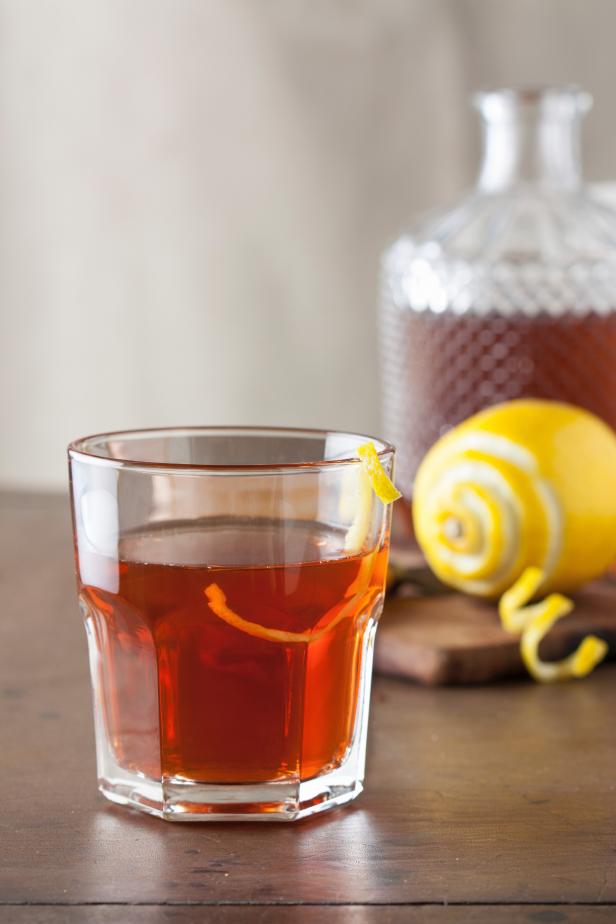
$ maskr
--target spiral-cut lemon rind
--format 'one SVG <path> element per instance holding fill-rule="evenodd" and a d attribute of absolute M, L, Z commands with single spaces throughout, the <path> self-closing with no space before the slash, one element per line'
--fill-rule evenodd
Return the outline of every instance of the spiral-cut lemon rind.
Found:
<path fill-rule="evenodd" d="M 546 547 L 542 558 L 537 559 L 544 574 L 544 584 L 547 585 L 552 581 L 562 550 L 563 515 L 561 507 L 550 484 L 545 478 L 537 477 L 534 482 L 534 488 L 540 497 L 546 520 L 547 532 L 545 537 L 546 541 Z"/>
<path fill-rule="evenodd" d="M 548 580 L 557 564 L 560 548 L 562 516 L 557 500 L 531 452 L 503 437 L 474 431 L 460 433 L 453 431 L 430 451 L 419 470 L 416 484 L 414 518 L 418 538 L 432 568 L 444 581 L 470 593 L 482 596 L 497 596 L 510 585 L 522 568 L 530 562 L 539 563 Z M 462 542 L 452 541 L 442 527 L 449 517 L 461 520 L 474 536 L 481 535 L 484 542 L 469 555 Z"/>
<path fill-rule="evenodd" d="M 426 492 L 425 503 L 418 497 L 415 510 L 416 527 L 420 543 L 427 553 L 430 563 L 439 576 L 452 583 L 461 578 L 464 582 L 471 581 L 482 590 L 486 584 L 480 579 L 487 573 L 504 568 L 508 572 L 507 561 L 495 561 L 495 557 L 503 558 L 504 550 L 512 547 L 516 532 L 515 513 L 515 499 L 501 475 L 481 462 L 462 458 L 454 461 L 446 459 L 434 482 Z M 470 553 L 454 548 L 435 531 L 435 524 L 439 524 L 450 515 L 455 519 L 460 507 L 464 508 L 465 518 L 473 522 L 474 531 L 482 540 L 482 546 Z M 500 536 L 495 549 L 495 536 L 489 508 L 486 503 L 486 482 L 491 493 L 505 499 L 506 512 L 501 519 Z M 478 469 L 482 472 L 484 478 L 478 478 Z"/>
<path fill-rule="evenodd" d="M 538 593 L 544 581 L 545 575 L 541 568 L 533 566 L 527 567 L 513 585 L 504 592 L 499 602 L 499 614 L 502 624 L 506 631 L 514 633 L 521 633 L 538 610 L 536 605 L 533 610 L 533 605 L 527 603 Z"/>
<path fill-rule="evenodd" d="M 514 465 L 519 469 L 531 473 L 535 472 L 537 465 L 536 460 L 532 453 L 524 447 L 504 436 L 477 430 L 472 430 L 458 434 L 455 439 L 457 452 L 464 453 L 470 452 L 475 454 L 484 455 L 496 458 Z"/>
<path fill-rule="evenodd" d="M 532 678 L 542 682 L 552 682 L 587 676 L 605 657 L 609 648 L 604 641 L 592 635 L 586 636 L 572 654 L 557 662 L 544 662 L 539 655 L 539 647 L 542 640 L 549 632 L 555 623 L 573 610 L 573 604 L 570 599 L 558 593 L 552 593 L 538 603 L 528 603 L 545 584 L 545 574 L 541 569 L 529 566 L 503 595 L 499 603 L 499 613 L 503 627 L 508 633 L 521 634 L 520 651 L 523 662 Z"/>
<path fill-rule="evenodd" d="M 519 546 L 518 575 L 527 565 L 540 565 L 546 574 L 543 592 L 557 591 L 570 592 L 603 573 L 616 558 L 616 432 L 596 416 L 581 408 L 559 402 L 536 399 L 522 399 L 491 407 L 477 414 L 440 439 L 429 453 L 419 469 L 427 468 L 431 478 L 444 459 L 482 458 L 499 468 L 506 466 L 529 484 L 542 509 L 532 515 L 526 499 L 521 499 L 521 507 L 527 514 L 520 521 L 525 540 Z M 413 499 L 414 505 L 420 508 L 421 482 L 418 476 Z M 509 585 L 503 584 L 491 594 L 496 596 Z M 426 477 L 425 484 L 430 489 L 430 479 Z"/>

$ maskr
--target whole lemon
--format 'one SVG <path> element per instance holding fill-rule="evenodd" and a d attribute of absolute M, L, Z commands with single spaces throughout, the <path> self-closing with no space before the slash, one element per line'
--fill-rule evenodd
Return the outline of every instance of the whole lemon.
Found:
<path fill-rule="evenodd" d="M 508 402 L 483 411 L 448 432 L 429 450 L 418 470 L 413 493 L 413 518 L 417 538 L 432 569 L 443 581 L 465 592 L 488 597 L 500 596 L 529 565 L 540 568 L 546 575 L 540 591 L 569 591 L 602 574 L 616 558 L 616 433 L 596 416 L 580 408 L 563 403 L 533 399 Z"/>

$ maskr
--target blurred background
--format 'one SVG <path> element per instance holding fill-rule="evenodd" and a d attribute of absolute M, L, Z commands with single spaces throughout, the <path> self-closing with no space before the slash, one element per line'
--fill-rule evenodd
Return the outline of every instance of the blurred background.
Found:
<path fill-rule="evenodd" d="M 478 125 L 467 98 L 480 85 L 577 82 L 594 94 L 595 106 L 584 127 L 585 173 L 594 182 L 616 179 L 616 122 L 614 116 L 616 4 L 607 0 L 203 0 L 0 0 L 0 100 L 3 142 L 0 148 L 0 277 L 2 428 L 1 487 L 63 488 L 66 479 L 65 444 L 74 437 L 105 429 L 156 425 L 253 423 L 335 427 L 379 433 L 376 318 L 379 254 L 421 209 L 447 202 L 473 181 L 479 145 Z"/>

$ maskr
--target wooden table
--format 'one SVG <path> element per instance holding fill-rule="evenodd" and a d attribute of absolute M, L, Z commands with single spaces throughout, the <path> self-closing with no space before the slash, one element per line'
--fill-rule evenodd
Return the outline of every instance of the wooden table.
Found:
<path fill-rule="evenodd" d="M 547 688 L 523 682 L 481 687 L 426 689 L 379 677 L 374 689 L 366 792 L 350 807 L 294 825 L 171 824 L 107 804 L 96 790 L 85 638 L 75 600 L 68 509 L 64 497 L 0 495 L 2 600 L 0 698 L 1 705 L 0 924 L 28 922 L 170 922 L 215 921 L 221 924 L 303 922 L 369 924 L 464 922 L 588 922 L 616 920 L 616 671 L 606 666 L 586 681 Z"/>

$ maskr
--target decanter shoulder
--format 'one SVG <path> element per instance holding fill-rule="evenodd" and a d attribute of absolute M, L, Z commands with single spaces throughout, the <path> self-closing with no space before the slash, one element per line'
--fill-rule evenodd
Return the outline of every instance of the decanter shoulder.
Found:
<path fill-rule="evenodd" d="M 420 311 L 466 313 L 521 312 L 525 315 L 596 312 L 600 314 L 613 311 L 616 303 L 616 210 L 585 190 L 569 195 L 554 195 L 533 187 L 521 187 L 497 194 L 470 194 L 451 210 L 430 214 L 388 248 L 383 258 L 383 297 L 390 303 Z"/>
<path fill-rule="evenodd" d="M 616 258 L 616 208 L 585 188 L 573 194 L 564 196 L 522 186 L 497 194 L 471 193 L 452 208 L 430 213 L 417 221 L 413 227 L 390 246 L 384 254 L 383 266 L 386 273 L 404 272 L 411 260 L 440 261 L 447 260 L 492 264 L 499 261 L 521 264 L 538 262 L 548 266 L 568 265 L 575 260 L 612 263 Z"/>

